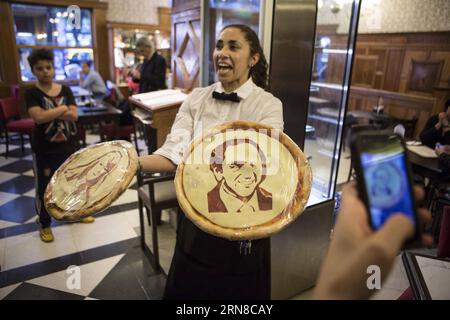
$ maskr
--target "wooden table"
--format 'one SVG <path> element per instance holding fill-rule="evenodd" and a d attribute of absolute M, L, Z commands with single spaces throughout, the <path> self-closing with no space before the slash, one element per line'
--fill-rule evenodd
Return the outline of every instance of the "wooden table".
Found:
<path fill-rule="evenodd" d="M 162 146 L 165 141 L 166 137 L 169 133 L 174 122 L 177 112 L 187 95 L 181 92 L 181 90 L 175 90 L 169 89 L 167 90 L 162 90 L 143 94 L 135 95 L 129 98 L 129 100 L 133 107 L 134 114 L 148 120 L 152 128 L 156 129 L 156 140 L 157 138 L 156 147 L 158 148 Z"/>
<path fill-rule="evenodd" d="M 443 169 L 440 164 L 438 158 L 431 158 L 423 157 L 414 152 L 407 150 L 407 157 L 409 161 L 412 166 L 413 171 L 426 177 L 432 180 L 438 180 L 443 174 Z"/>
<path fill-rule="evenodd" d="M 83 125 L 86 124 L 97 124 L 103 121 L 113 121 L 118 123 L 121 115 L 122 111 L 105 102 L 97 102 L 95 106 L 89 107 L 77 107 L 78 113 L 78 120 L 77 122 Z"/>

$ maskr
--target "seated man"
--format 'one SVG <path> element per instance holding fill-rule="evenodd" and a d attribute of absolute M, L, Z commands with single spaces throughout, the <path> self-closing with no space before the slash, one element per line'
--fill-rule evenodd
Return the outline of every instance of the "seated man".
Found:
<path fill-rule="evenodd" d="M 93 94 L 94 99 L 98 99 L 100 100 L 104 99 L 107 94 L 107 89 L 105 84 L 99 73 L 91 68 L 91 62 L 85 60 L 82 64 L 82 70 L 80 73 L 80 86 L 85 89 L 90 90 Z"/>
<path fill-rule="evenodd" d="M 429 147 L 434 149 L 437 143 L 444 145 L 450 145 L 450 99 L 445 102 L 445 111 L 431 117 L 427 122 L 424 129 L 422 131 L 420 137 L 423 144 Z"/>

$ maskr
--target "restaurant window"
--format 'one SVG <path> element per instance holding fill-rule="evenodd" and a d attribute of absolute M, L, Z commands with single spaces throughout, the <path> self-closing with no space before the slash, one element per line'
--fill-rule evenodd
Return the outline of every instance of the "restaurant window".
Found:
<path fill-rule="evenodd" d="M 37 79 L 32 73 L 27 58 L 34 48 L 46 48 L 52 50 L 54 54 L 55 80 L 78 80 L 81 62 L 86 61 L 93 61 L 91 14 L 90 9 L 80 9 L 79 22 L 76 27 L 73 27 L 69 19 L 73 19 L 74 12 L 65 7 L 29 5 L 21 4 L 12 4 L 12 8 L 14 19 L 14 30 L 16 37 L 16 43 L 18 50 L 19 62 L 22 81 L 29 81 Z"/>

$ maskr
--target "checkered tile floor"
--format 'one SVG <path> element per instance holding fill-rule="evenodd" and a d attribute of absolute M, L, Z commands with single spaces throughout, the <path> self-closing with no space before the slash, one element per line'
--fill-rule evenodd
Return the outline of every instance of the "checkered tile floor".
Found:
<path fill-rule="evenodd" d="M 21 151 L 20 142 L 14 142 L 10 147 L 8 158 L 5 158 L 5 144 L 0 145 L 0 299 L 161 299 L 163 292 L 166 278 L 164 273 L 154 271 L 140 246 L 139 237 L 139 219 L 137 207 L 137 193 L 133 185 L 109 208 L 97 216 L 94 224 L 86 224 L 54 222 L 52 226 L 55 239 L 53 243 L 44 243 L 40 241 L 35 223 L 34 178 L 30 146 L 26 145 L 25 153 Z M 160 236 L 166 247 L 162 249 L 161 256 L 163 268 L 166 272 L 170 263 L 174 246 L 175 232 L 163 221 Z M 69 266 L 77 266 L 79 271 L 78 285 L 70 285 L 72 275 Z M 88 135 L 88 144 L 99 142 L 98 136 Z M 144 149 L 143 141 L 139 141 L 140 149 Z"/>

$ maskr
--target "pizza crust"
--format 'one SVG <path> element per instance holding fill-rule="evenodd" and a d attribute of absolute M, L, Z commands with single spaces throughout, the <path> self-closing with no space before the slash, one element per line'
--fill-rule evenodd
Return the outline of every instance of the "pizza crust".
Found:
<path fill-rule="evenodd" d="M 267 222 L 257 225 L 249 227 L 237 228 L 225 227 L 218 224 L 214 223 L 194 208 L 194 207 L 189 201 L 184 190 L 183 179 L 186 164 L 186 160 L 196 147 L 206 138 L 230 129 L 255 130 L 265 129 L 270 137 L 276 130 L 268 126 L 257 123 L 246 121 L 234 121 L 228 122 L 210 129 L 194 140 L 184 158 L 177 168 L 175 179 L 175 187 L 178 200 L 181 207 L 188 218 L 201 229 L 206 232 L 214 235 L 232 240 L 241 240 L 246 239 L 250 240 L 264 238 L 279 232 L 295 220 L 303 211 L 307 203 L 311 191 L 312 179 L 312 174 L 310 166 L 305 156 L 298 146 L 284 133 L 277 131 L 279 134 L 279 142 L 286 147 L 295 161 L 297 168 L 297 182 L 296 191 L 286 207 L 274 218 Z"/>
<path fill-rule="evenodd" d="M 135 149 L 132 144 L 127 141 L 117 141 L 107 142 L 94 145 L 83 149 L 71 155 L 57 170 L 52 177 L 46 189 L 44 197 L 44 204 L 48 212 L 57 220 L 70 221 L 77 221 L 83 218 L 90 216 L 103 210 L 113 203 L 128 187 L 136 173 L 138 166 L 138 157 Z M 58 176 L 63 173 L 68 166 L 81 157 L 82 153 L 95 151 L 99 152 L 103 149 L 107 150 L 110 146 L 117 147 L 126 152 L 126 158 L 128 159 L 127 168 L 123 174 L 112 187 L 110 191 L 106 193 L 92 203 L 87 202 L 82 206 L 75 209 L 63 209 L 58 204 L 58 200 L 56 196 L 56 188 L 58 188 Z M 68 194 L 67 197 L 73 197 L 73 195 Z"/>

